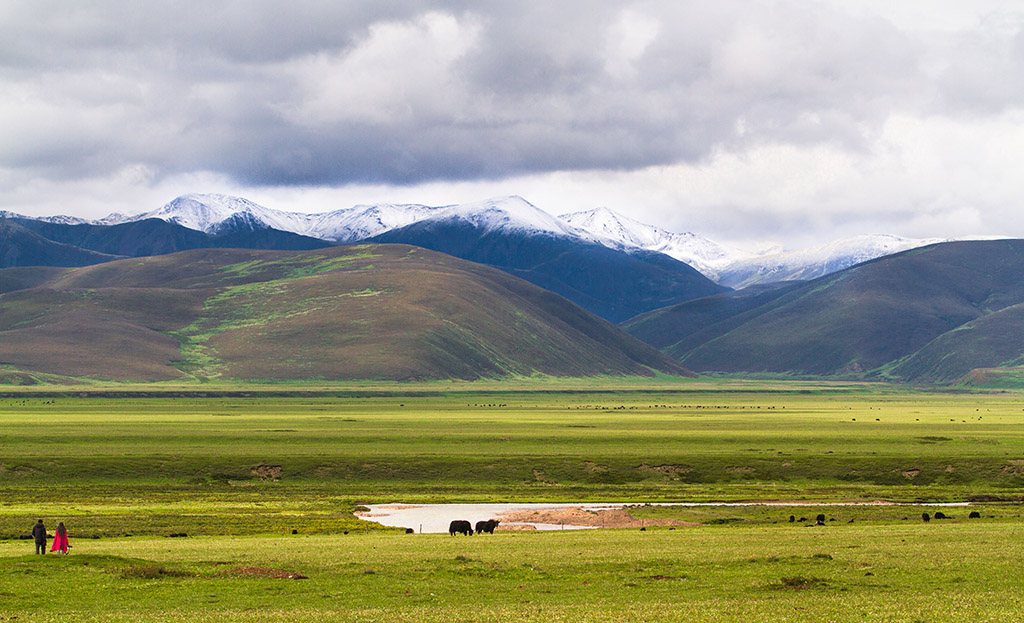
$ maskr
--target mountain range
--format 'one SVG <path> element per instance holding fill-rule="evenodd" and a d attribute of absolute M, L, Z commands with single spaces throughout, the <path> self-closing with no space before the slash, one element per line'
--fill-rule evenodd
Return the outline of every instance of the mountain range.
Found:
<path fill-rule="evenodd" d="M 946 242 L 879 258 L 811 281 L 732 291 L 639 315 L 623 325 L 629 332 L 666 352 L 698 372 L 759 373 L 877 379 L 929 383 L 952 383 L 979 369 L 1022 367 L 1024 359 L 1024 240 Z"/>
<path fill-rule="evenodd" d="M 649 251 L 665 254 L 692 267 L 714 282 L 732 289 L 760 283 L 815 278 L 873 258 L 942 241 L 938 239 L 913 239 L 884 234 L 855 236 L 803 249 L 785 251 L 778 249 L 755 253 L 724 246 L 694 233 L 675 233 L 625 217 L 605 208 L 548 217 L 539 231 L 628 252 Z M 191 194 L 178 197 L 158 209 L 133 215 L 113 214 L 93 222 L 67 216 L 42 217 L 35 220 L 67 225 L 115 225 L 148 219 L 159 219 L 213 235 L 218 235 L 241 230 L 272 229 L 335 243 L 350 243 L 366 239 L 447 213 L 464 214 L 476 207 L 522 202 L 519 197 L 507 197 L 461 205 L 433 206 L 414 204 L 389 204 L 361 205 L 318 214 L 287 212 L 264 207 L 242 198 L 218 194 Z M 0 217 L 29 219 L 9 212 L 0 212 Z"/>
<path fill-rule="evenodd" d="M 79 268 L 23 267 L 0 270 L 0 378 L 5 382 L 72 381 L 84 378 L 123 381 L 153 381 L 183 379 L 335 381 L 345 379 L 466 379 L 537 375 L 563 376 L 691 374 L 673 359 L 558 296 L 498 270 L 423 249 L 400 245 L 358 245 L 303 251 L 199 249 L 164 255 L 113 261 Z"/>
<path fill-rule="evenodd" d="M 416 214 L 433 213 L 403 227 L 394 227 L 368 240 L 413 244 L 502 269 L 561 295 L 608 320 L 618 322 L 647 311 L 725 290 L 687 265 L 662 254 L 640 250 L 623 250 L 596 243 L 590 237 L 516 196 L 440 209 L 422 208 Z M 141 257 L 193 248 L 234 248 L 305 249 L 326 247 L 330 242 L 269 227 L 269 222 L 280 226 L 290 218 L 285 213 L 274 214 L 243 200 L 224 197 L 214 206 L 183 198 L 137 222 L 114 216 L 103 221 L 107 224 L 73 224 L 17 218 L 4 219 L 51 241 L 106 255 L 75 256 L 55 254 L 56 260 L 44 263 L 78 265 L 113 260 L 117 256 Z M 31 255 L 18 249 L 40 243 L 34 238 L 16 238 L 16 229 L 0 257 L 11 256 L 13 266 Z M 379 218 L 374 221 L 360 220 L 362 234 L 382 228 Z M 377 208 L 361 210 L 360 214 L 396 215 L 398 208 L 384 212 Z"/>

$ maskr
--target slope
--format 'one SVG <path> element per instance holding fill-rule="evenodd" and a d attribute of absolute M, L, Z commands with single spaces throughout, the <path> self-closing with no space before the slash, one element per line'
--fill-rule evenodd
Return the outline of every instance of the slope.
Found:
<path fill-rule="evenodd" d="M 17 371 L 112 380 L 160 380 L 192 377 L 275 381 L 298 380 L 473 378 L 538 374 L 568 376 L 652 374 L 652 370 L 687 375 L 686 369 L 661 353 L 563 299 L 502 272 L 429 251 L 400 245 L 366 245 L 297 252 L 238 250 L 196 250 L 20 277 L 29 287 L 0 295 L 0 364 Z"/>
<path fill-rule="evenodd" d="M 970 365 L 1000 365 L 1024 352 L 1024 336 L 1009 330 L 1015 315 L 1008 310 L 1004 321 L 997 317 L 981 322 L 984 317 L 1024 301 L 1024 239 L 945 243 L 877 259 L 807 283 L 743 314 L 729 330 L 710 333 L 702 343 L 694 344 L 683 331 L 678 334 L 681 340 L 664 350 L 698 371 L 757 372 L 821 375 L 860 374 L 888 366 L 880 371 L 904 380 L 947 378 L 955 372 L 931 373 L 923 358 L 897 367 L 896 360 L 913 355 L 947 332 L 963 327 L 976 327 L 940 341 L 924 352 L 930 362 L 955 355 L 951 349 L 973 353 Z M 634 323 L 633 330 L 659 333 L 662 344 L 672 339 L 651 321 Z M 986 334 L 1004 341 L 998 349 L 978 338 Z M 671 314 L 662 314 L 663 322 L 676 322 Z"/>
<path fill-rule="evenodd" d="M 642 314 L 619 325 L 635 337 L 660 349 L 671 346 L 675 352 L 685 348 L 687 344 L 699 345 L 738 326 L 749 313 L 779 298 L 802 284 L 798 282 L 790 283 L 780 283 L 750 286 L 741 290 L 731 291 L 681 303 Z"/>
<path fill-rule="evenodd" d="M 941 335 L 918 351 L 893 365 L 885 372 L 894 378 L 936 383 L 947 383 L 955 381 L 977 369 L 991 368 L 1018 367 L 1024 365 L 1024 304 L 1018 304 L 983 316 Z"/>
<path fill-rule="evenodd" d="M 516 197 L 490 201 L 489 205 L 460 206 L 456 209 L 377 236 L 373 241 L 416 245 L 501 269 L 565 297 L 584 308 L 612 322 L 620 322 L 641 313 L 668 305 L 721 292 L 727 289 L 715 284 L 689 266 L 663 254 L 640 250 L 629 252 L 613 249 L 580 237 L 574 229 Z"/>
<path fill-rule="evenodd" d="M 16 250 L 33 244 L 40 245 L 39 238 L 60 244 L 64 252 L 43 254 L 20 251 L 12 255 L 6 266 L 48 265 L 55 266 L 80 266 L 108 261 L 122 257 L 139 257 L 172 253 L 184 250 L 204 248 L 238 248 L 292 250 L 308 250 L 331 246 L 328 242 L 279 230 L 263 228 L 241 228 L 227 229 L 219 235 L 211 235 L 156 218 L 111 225 L 67 224 L 28 219 L 18 219 L 11 222 L 35 234 L 34 238 L 22 238 L 11 242 L 9 248 Z"/>
<path fill-rule="evenodd" d="M 21 220 L 9 219 L 0 219 L 0 269 L 16 266 L 44 266 L 48 265 L 71 266 L 81 266 L 118 259 L 118 256 L 80 248 L 76 246 L 50 240 L 30 230 L 21 224 Z"/>

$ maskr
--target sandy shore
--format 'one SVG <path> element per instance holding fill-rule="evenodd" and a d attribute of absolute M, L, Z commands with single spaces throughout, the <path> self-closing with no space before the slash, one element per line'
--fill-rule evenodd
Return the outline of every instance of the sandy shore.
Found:
<path fill-rule="evenodd" d="M 677 526 L 700 525 L 693 522 L 685 522 L 673 519 L 639 519 L 630 514 L 626 509 L 620 508 L 590 510 L 579 507 L 557 508 L 515 511 L 500 514 L 501 521 L 511 524 L 543 524 L 603 528 L 637 528 L 649 526 Z M 499 524 L 499 529 L 515 529 L 514 525 L 504 526 Z"/>

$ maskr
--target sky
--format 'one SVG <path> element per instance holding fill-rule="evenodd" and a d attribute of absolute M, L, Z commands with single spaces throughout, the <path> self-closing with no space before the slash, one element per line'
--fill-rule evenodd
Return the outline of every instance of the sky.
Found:
<path fill-rule="evenodd" d="M 633 2 L 474 0 L 313 1 L 213 0 L 175 2 L 2 0 L 0 4 L 0 209 L 32 216 L 66 214 L 90 218 L 152 210 L 187 192 L 213 192 L 242 196 L 270 208 L 311 213 L 380 202 L 444 205 L 518 194 L 552 215 L 604 206 L 640 221 L 749 249 L 773 243 L 792 248 L 868 232 L 913 237 L 1024 236 L 1024 3 L 1019 0 L 658 0 Z"/>

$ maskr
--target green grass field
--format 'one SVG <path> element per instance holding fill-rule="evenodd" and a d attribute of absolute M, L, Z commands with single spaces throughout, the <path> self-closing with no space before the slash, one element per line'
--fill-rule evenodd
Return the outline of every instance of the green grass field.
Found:
<path fill-rule="evenodd" d="M 93 387 L 67 392 L 12 390 L 0 399 L 0 619 L 37 620 L 550 620 L 895 621 L 1012 620 L 1024 613 L 1019 575 L 1024 537 L 1024 396 L 1016 393 L 938 393 L 888 386 L 704 381 L 460 383 L 334 387 Z M 473 538 L 402 534 L 354 518 L 359 504 L 384 502 L 535 501 L 690 501 L 749 500 L 894 500 L 902 505 L 854 507 L 640 507 L 631 511 L 638 517 L 683 519 L 698 526 L 549 533 L 504 533 Z M 73 547 L 70 557 L 34 557 L 30 541 L 20 540 L 37 518 L 67 522 Z M 984 517 L 968 521 L 966 508 L 948 510 L 954 520 L 921 522 L 922 502 L 971 501 Z M 274 568 L 309 576 L 305 581 L 233 573 L 243 567 Z M 835 520 L 820 528 L 786 521 L 789 514 L 814 516 L 819 510 Z"/>
<path fill-rule="evenodd" d="M 666 529 L 538 533 L 503 533 L 482 537 L 388 534 L 275 537 L 211 537 L 192 539 L 118 539 L 76 542 L 69 557 L 28 555 L 24 544 L 0 544 L 0 616 L 21 621 L 332 621 L 843 621 L 1014 621 L 1022 614 L 1019 568 L 1024 551 L 1020 521 L 978 521 L 941 524 L 847 525 L 812 528 L 782 526 L 701 526 L 671 531 Z M 279 570 L 308 577 L 300 580 L 273 578 L 252 568 Z"/>

